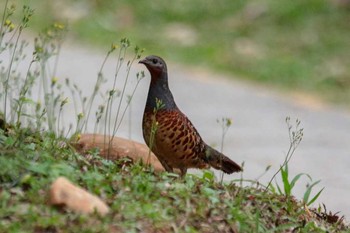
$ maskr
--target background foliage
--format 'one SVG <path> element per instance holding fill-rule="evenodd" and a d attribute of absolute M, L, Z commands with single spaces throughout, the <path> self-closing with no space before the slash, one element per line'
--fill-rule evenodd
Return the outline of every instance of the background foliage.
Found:
<path fill-rule="evenodd" d="M 158 54 L 180 63 L 201 65 L 233 74 L 242 78 L 269 84 L 291 90 L 295 89 L 316 94 L 327 100 L 345 104 L 350 103 L 350 60 L 347 56 L 350 52 L 350 2 L 345 0 L 300 0 L 292 1 L 254 0 L 244 1 L 218 0 L 169 1 L 156 0 L 152 1 L 120 0 L 82 0 L 44 1 L 32 0 L 31 2 L 38 15 L 34 20 L 33 25 L 40 25 L 49 20 L 67 20 L 76 39 L 98 45 L 107 44 L 116 39 L 126 36 L 139 45 L 147 49 L 146 54 Z"/>

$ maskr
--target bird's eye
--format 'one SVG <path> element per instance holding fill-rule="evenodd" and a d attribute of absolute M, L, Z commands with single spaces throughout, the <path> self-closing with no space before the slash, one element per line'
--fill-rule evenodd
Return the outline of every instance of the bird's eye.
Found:
<path fill-rule="evenodd" d="M 155 59 L 152 59 L 153 64 L 156 64 L 157 63 L 157 59 L 153 58 Z"/>

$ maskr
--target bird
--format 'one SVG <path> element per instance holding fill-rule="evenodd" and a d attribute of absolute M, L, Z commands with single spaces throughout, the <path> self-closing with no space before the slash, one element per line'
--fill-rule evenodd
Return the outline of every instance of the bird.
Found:
<path fill-rule="evenodd" d="M 150 55 L 139 61 L 139 63 L 145 65 L 149 72 L 151 77 L 149 89 L 143 116 L 142 125 L 143 137 L 147 145 L 156 156 L 167 172 L 174 173 L 174 169 L 179 169 L 181 177 L 185 175 L 188 168 L 208 169 L 212 167 L 228 174 L 242 171 L 242 168 L 235 162 L 220 152 L 205 143 L 192 123 L 187 117 L 178 107 L 175 102 L 174 98 L 168 84 L 168 74 L 166 62 L 160 56 Z"/>

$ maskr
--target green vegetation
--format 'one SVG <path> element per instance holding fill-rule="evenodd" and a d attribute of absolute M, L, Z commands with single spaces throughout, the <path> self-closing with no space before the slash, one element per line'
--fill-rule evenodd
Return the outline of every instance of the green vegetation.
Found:
<path fill-rule="evenodd" d="M 271 191 L 265 192 L 260 185 L 241 187 L 239 182 L 231 182 L 222 185 L 214 179 L 213 173 L 205 170 L 201 178 L 190 174 L 181 179 L 176 175 L 164 172 L 157 175 L 142 164 L 126 165 L 128 161 L 122 160 L 113 162 L 103 159 L 92 151 L 87 158 L 77 154 L 64 140 L 58 139 L 53 135 L 47 134 L 40 135 L 24 130 L 12 132 L 8 128 L 8 132 L 0 131 L 0 162 L 1 166 L 0 175 L 0 232 L 147 232 L 288 232 L 293 229 L 297 232 L 346 232 L 347 228 L 337 216 L 327 214 L 321 209 L 308 211 L 302 202 L 296 200 L 291 196 L 282 195 Z M 93 193 L 103 198 L 111 208 L 111 213 L 104 217 L 82 215 L 49 206 L 47 200 L 47 192 L 52 181 L 59 176 L 64 176 Z"/>
<path fill-rule="evenodd" d="M 61 117 L 68 100 L 62 86 L 55 77 L 55 66 L 66 31 L 65 24 L 55 23 L 45 29 L 35 40 L 33 55 L 29 62 L 27 72 L 23 74 L 17 70 L 28 54 L 24 53 L 27 42 L 21 43 L 22 31 L 27 28 L 33 17 L 33 10 L 29 7 L 24 7 L 19 21 L 12 20 L 16 11 L 9 5 L 8 10 L 4 9 L 0 31 L 0 110 L 2 114 L 0 121 L 0 232 L 187 232 L 347 232 L 349 228 L 338 215 L 327 212 L 325 206 L 315 209 L 307 207 L 314 202 L 323 190 L 311 196 L 312 189 L 319 181 L 314 182 L 306 189 L 303 201 L 295 200 L 291 193 L 302 173 L 290 180 L 288 176 L 288 163 L 302 138 L 302 131 L 297 120 L 295 129 L 288 123 L 291 147 L 280 169 L 283 183 L 275 186 L 271 183 L 266 187 L 256 181 L 247 181 L 242 178 L 228 182 L 218 182 L 211 171 L 203 171 L 202 175 L 187 175 L 182 178 L 170 173 L 156 173 L 149 167 L 139 163 L 132 164 L 126 159 L 112 161 L 101 158 L 96 151 L 91 151 L 84 155 L 78 154 L 72 146 L 76 136 L 84 130 L 95 110 L 95 129 L 104 118 L 106 134 L 115 135 L 133 95 L 127 97 L 124 92 L 128 77 L 119 92 L 116 85 L 104 92 L 106 102 L 96 109 L 91 108 L 104 80 L 102 69 L 111 52 L 119 54 L 117 64 L 119 68 L 124 61 L 128 71 L 143 51 L 136 46 L 131 52 L 129 39 L 122 39 L 119 44 L 111 46 L 101 66 L 94 91 L 89 98 L 82 96 L 79 87 L 66 80 L 66 89 L 70 91 L 76 107 L 76 124 L 65 130 Z M 47 199 L 50 183 L 59 176 L 63 176 L 100 197 L 110 206 L 111 212 L 106 216 L 76 214 L 70 210 L 50 206 Z M 222 119 L 223 139 L 230 124 L 229 119 Z M 112 105 L 117 110 L 116 117 L 111 113 Z M 125 108 L 120 107 L 123 100 L 128 102 Z M 140 79 L 144 76 L 140 72 L 136 78 Z M 67 139 L 68 135 L 73 135 L 72 139 Z M 119 73 L 117 68 L 115 76 Z"/>
<path fill-rule="evenodd" d="M 91 1 L 83 0 L 65 0 L 57 2 L 32 0 L 32 4 L 38 14 L 33 25 L 53 20 L 68 21 L 72 32 L 76 39 L 99 45 L 105 45 L 118 38 L 126 36 L 148 50 L 146 54 L 158 54 L 183 64 L 192 64 L 209 67 L 263 83 L 272 84 L 286 89 L 303 91 L 316 94 L 327 100 L 350 105 L 350 60 L 348 56 L 350 52 L 350 4 L 346 1 L 330 0 L 290 1 L 258 0 L 238 1 L 224 0 L 214 1 L 204 0 L 182 1 L 168 1 L 156 0 L 152 1 L 120 0 Z"/>

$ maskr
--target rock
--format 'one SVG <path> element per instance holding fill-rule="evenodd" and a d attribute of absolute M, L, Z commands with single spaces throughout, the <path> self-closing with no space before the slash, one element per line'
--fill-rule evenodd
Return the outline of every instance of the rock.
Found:
<path fill-rule="evenodd" d="M 165 171 L 165 170 L 155 155 L 152 152 L 149 157 L 149 149 L 146 145 L 130 140 L 118 137 L 115 137 L 112 139 L 110 151 L 108 148 L 110 137 L 99 134 L 82 134 L 77 142 L 73 144 L 79 153 L 85 153 L 89 150 L 96 148 L 100 149 L 100 155 L 104 158 L 112 160 L 116 160 L 124 157 L 128 157 L 134 161 L 142 160 L 142 162 L 146 164 L 149 158 L 149 163 L 153 166 L 155 171 Z"/>
<path fill-rule="evenodd" d="M 96 196 L 77 186 L 73 184 L 68 180 L 64 177 L 58 177 L 52 184 L 49 193 L 50 204 L 57 206 L 62 206 L 75 212 L 86 214 L 94 213 L 95 211 L 102 216 L 106 215 L 109 211 L 109 207 L 100 199 Z"/>

